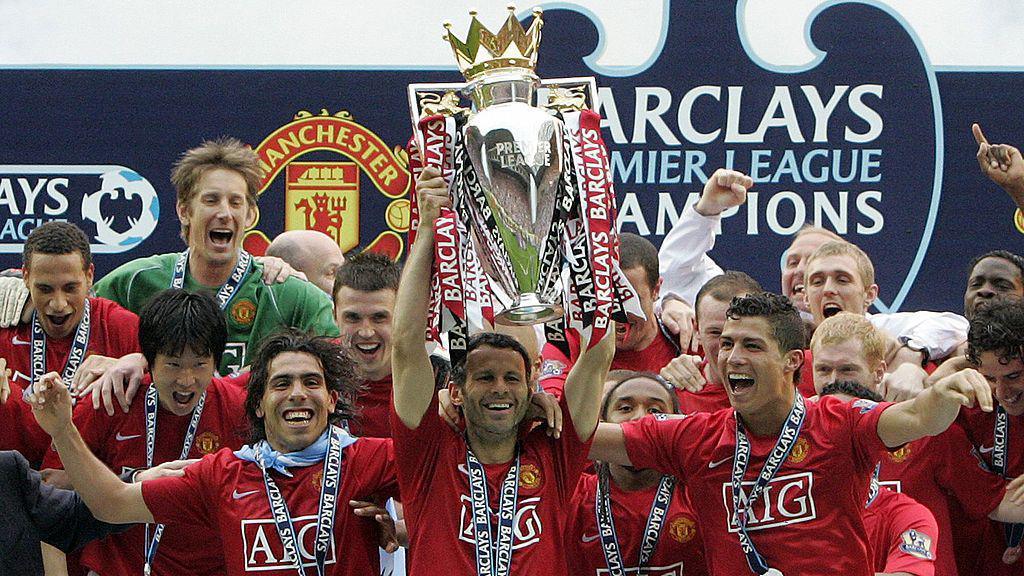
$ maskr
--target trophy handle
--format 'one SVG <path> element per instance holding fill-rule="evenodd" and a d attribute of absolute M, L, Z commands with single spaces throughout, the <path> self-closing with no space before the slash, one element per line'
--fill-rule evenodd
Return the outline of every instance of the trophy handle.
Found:
<path fill-rule="evenodd" d="M 578 111 L 586 109 L 597 111 L 600 103 L 595 77 L 573 77 L 571 78 L 557 78 L 542 80 L 538 92 L 538 101 L 540 106 L 564 112 L 569 111 Z"/>
<path fill-rule="evenodd" d="M 422 136 L 419 129 L 419 122 L 423 117 L 439 114 L 451 116 L 469 108 L 460 106 L 461 101 L 460 96 L 466 89 L 468 83 L 417 83 L 408 85 L 407 94 L 413 133 L 421 150 L 424 144 L 421 140 Z"/>

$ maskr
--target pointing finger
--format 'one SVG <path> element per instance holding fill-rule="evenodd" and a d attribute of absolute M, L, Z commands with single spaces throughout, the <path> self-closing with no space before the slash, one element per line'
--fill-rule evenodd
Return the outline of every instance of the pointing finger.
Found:
<path fill-rule="evenodd" d="M 982 131 L 981 126 L 977 123 L 972 123 L 972 132 L 974 137 L 977 144 L 982 145 L 987 145 L 988 142 Z"/>

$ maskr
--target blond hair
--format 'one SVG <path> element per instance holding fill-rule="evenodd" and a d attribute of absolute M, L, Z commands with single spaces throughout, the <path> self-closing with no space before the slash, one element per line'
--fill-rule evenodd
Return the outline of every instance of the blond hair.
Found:
<path fill-rule="evenodd" d="M 861 343 L 863 353 L 870 366 L 874 366 L 884 360 L 886 348 L 886 340 L 882 333 L 864 316 L 846 312 L 842 312 L 822 321 L 815 330 L 811 339 L 810 348 L 813 354 L 819 347 L 843 343 L 851 339 L 856 339 Z"/>
<path fill-rule="evenodd" d="M 834 256 L 846 256 L 852 258 L 855 262 L 858 274 L 865 289 L 871 287 L 875 282 L 874 267 L 868 255 L 855 244 L 843 240 L 828 242 L 822 245 L 811 254 L 807 261 L 805 271 L 805 284 L 810 271 L 811 263 L 817 259 Z"/>
<path fill-rule="evenodd" d="M 246 182 L 246 201 L 254 210 L 257 205 L 257 194 L 261 181 L 258 155 L 249 147 L 236 138 L 222 137 L 215 140 L 207 141 L 183 153 L 175 164 L 171 176 L 171 181 L 176 190 L 176 204 L 187 206 L 196 194 L 199 181 L 208 171 L 219 168 L 233 171 L 239 174 Z M 181 236 L 187 243 L 189 231 L 189 224 L 182 223 Z"/>

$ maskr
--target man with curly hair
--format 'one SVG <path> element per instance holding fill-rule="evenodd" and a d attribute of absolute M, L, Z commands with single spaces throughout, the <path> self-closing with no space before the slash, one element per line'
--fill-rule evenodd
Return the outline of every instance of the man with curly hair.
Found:
<path fill-rule="evenodd" d="M 1024 473 L 1024 359 L 1024 301 L 1014 296 L 1004 296 L 1000 298 L 985 299 L 972 310 L 966 361 L 985 377 L 996 404 L 995 411 L 984 412 L 975 408 L 963 410 L 958 420 L 976 449 L 976 454 L 988 469 L 1009 480 Z M 984 535 L 978 536 L 971 548 L 979 553 L 972 573 L 991 575 L 1018 574 L 1020 569 L 1021 539 L 1024 534 L 1024 527 L 1013 528 L 990 522 Z"/>

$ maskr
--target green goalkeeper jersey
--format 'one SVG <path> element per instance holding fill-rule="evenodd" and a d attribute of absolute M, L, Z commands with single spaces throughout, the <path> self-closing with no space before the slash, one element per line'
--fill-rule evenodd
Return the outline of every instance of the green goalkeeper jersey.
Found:
<path fill-rule="evenodd" d="M 328 336 L 338 336 L 339 332 L 334 322 L 332 302 L 327 295 L 313 284 L 291 277 L 284 282 L 267 286 L 262 280 L 263 266 L 254 260 L 249 264 L 248 272 L 228 301 L 224 309 L 228 332 L 228 342 L 218 371 L 223 375 L 234 373 L 250 363 L 250 357 L 264 338 L 284 327 L 292 327 Z M 95 295 L 112 300 L 138 314 L 152 296 L 171 287 L 175 265 L 181 254 L 173 253 L 142 258 L 126 263 L 105 276 L 94 285 Z M 220 288 L 204 286 L 198 283 L 186 271 L 183 288 L 190 291 L 205 291 L 214 296 Z"/>

